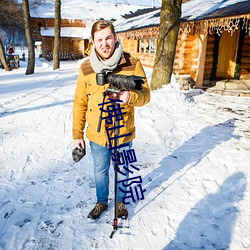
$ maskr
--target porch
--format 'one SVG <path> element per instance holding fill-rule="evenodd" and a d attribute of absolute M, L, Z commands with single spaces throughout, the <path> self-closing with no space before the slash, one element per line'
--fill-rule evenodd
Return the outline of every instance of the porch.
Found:
<path fill-rule="evenodd" d="M 235 96 L 250 97 L 250 80 L 240 80 L 228 79 L 226 80 L 221 80 L 216 82 L 215 85 L 216 86 L 205 88 L 206 92 L 211 93 L 225 95 Z"/>

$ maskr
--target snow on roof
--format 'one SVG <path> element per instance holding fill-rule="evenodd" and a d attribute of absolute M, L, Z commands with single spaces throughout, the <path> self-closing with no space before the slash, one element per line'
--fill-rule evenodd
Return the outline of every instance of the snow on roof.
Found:
<path fill-rule="evenodd" d="M 107 2 L 97 2 L 93 0 L 84 0 L 86 1 L 78 0 L 62 0 L 61 9 L 61 19 L 69 19 L 76 20 L 74 19 L 85 20 L 94 20 L 102 18 L 110 20 L 113 19 L 119 19 L 122 15 L 127 14 L 134 12 L 139 9 L 145 8 L 149 8 L 150 6 L 137 5 L 127 4 L 118 4 Z M 37 8 L 30 10 L 31 17 L 50 18 L 54 18 L 55 16 L 54 9 L 55 11 L 55 5 L 52 1 L 48 1 Z"/>
<path fill-rule="evenodd" d="M 145 14 L 136 16 L 132 18 L 124 19 L 120 19 L 115 22 L 114 23 L 116 32 L 119 32 L 128 30 L 137 29 L 143 27 L 147 27 L 159 25 L 160 21 L 160 9 L 156 9 L 156 10 Z"/>
<path fill-rule="evenodd" d="M 248 0 L 194 0 L 190 0 L 192 1 L 186 3 L 182 5 L 182 19 L 187 21 L 198 20 L 204 19 L 211 18 L 226 16 L 226 11 L 223 15 L 223 11 L 219 12 L 219 10 L 226 9 L 230 8 L 235 10 L 235 12 L 231 12 L 231 15 L 236 15 L 250 13 L 250 1 Z M 216 11 L 222 15 L 212 17 L 208 17 L 214 12 Z"/>
<path fill-rule="evenodd" d="M 91 28 L 77 27 L 61 27 L 61 37 L 76 37 L 84 39 L 89 39 L 91 36 Z M 47 29 L 41 28 L 41 32 L 40 30 L 42 36 L 54 36 L 54 28 L 45 28 Z"/>
<path fill-rule="evenodd" d="M 206 19 L 228 16 L 238 15 L 250 13 L 250 0 L 192 0 L 182 4 L 182 15 L 181 17 L 182 21 L 190 21 Z M 145 27 L 155 26 L 160 24 L 160 14 L 161 8 L 157 8 L 153 11 L 145 14 L 134 16 L 133 14 L 131 18 L 117 20 L 114 24 L 117 32 L 119 32 L 137 29 Z"/>

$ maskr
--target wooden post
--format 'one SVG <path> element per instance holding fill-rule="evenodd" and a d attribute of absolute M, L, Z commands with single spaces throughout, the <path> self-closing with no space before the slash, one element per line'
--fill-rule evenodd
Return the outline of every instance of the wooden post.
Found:
<path fill-rule="evenodd" d="M 147 44 L 146 45 L 147 42 L 145 37 L 143 40 L 144 48 L 144 52 L 143 50 L 144 54 L 146 54 L 146 50 Z"/>
<path fill-rule="evenodd" d="M 204 34 L 200 34 L 199 39 L 199 47 L 198 62 L 196 76 L 195 82 L 197 87 L 202 87 L 203 85 L 204 72 L 205 64 L 206 55 L 207 41 L 207 35 L 205 36 Z"/>

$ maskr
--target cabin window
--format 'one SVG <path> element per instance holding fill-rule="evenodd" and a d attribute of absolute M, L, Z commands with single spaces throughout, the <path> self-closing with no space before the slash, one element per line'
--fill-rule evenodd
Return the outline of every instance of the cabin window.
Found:
<path fill-rule="evenodd" d="M 143 51 L 143 46 L 144 48 L 143 43 L 143 39 L 138 39 L 137 42 L 137 51 L 138 53 L 142 53 Z"/>
<path fill-rule="evenodd" d="M 151 38 L 150 41 L 150 53 L 155 53 L 155 38 Z"/>
<path fill-rule="evenodd" d="M 138 39 L 137 42 L 137 52 L 140 53 L 155 53 L 155 38 L 141 38 L 143 39 Z"/>

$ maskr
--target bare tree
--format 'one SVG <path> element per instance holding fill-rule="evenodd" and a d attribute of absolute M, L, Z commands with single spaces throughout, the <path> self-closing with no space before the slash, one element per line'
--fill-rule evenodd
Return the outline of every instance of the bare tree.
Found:
<path fill-rule="evenodd" d="M 23 28 L 23 18 L 21 4 L 16 0 L 0 0 L 0 20 L 1 20 L 0 24 L 0 28 L 4 30 L 8 35 L 10 38 L 11 36 L 11 34 L 20 33 L 20 32 Z"/>
<path fill-rule="evenodd" d="M 28 63 L 25 75 L 33 74 L 34 73 L 35 63 L 35 54 L 34 43 L 32 35 L 31 23 L 30 18 L 29 1 L 27 0 L 22 0 L 23 15 L 24 19 L 25 34 L 28 47 Z"/>
<path fill-rule="evenodd" d="M 0 38 L 0 59 L 1 63 L 6 71 L 10 71 L 11 69 L 6 59 L 5 51 L 4 50 L 4 45 L 3 47 L 1 36 Z"/>
<path fill-rule="evenodd" d="M 60 40 L 61 16 L 61 0 L 55 0 L 55 24 L 54 41 L 53 58 L 53 70 L 60 68 L 60 60 L 59 56 Z"/>
<path fill-rule="evenodd" d="M 160 27 L 156 55 L 153 71 L 151 84 L 150 85 L 152 90 L 159 88 L 164 84 L 170 83 L 174 60 L 179 28 L 181 13 L 181 6 L 182 0 L 162 0 L 162 5 L 160 17 Z"/>
<path fill-rule="evenodd" d="M 22 12 L 21 5 L 15 0 L 0 0 L 0 29 L 2 29 L 4 35 L 2 37 L 0 34 L 0 60 L 2 65 L 5 69 L 6 71 L 10 71 L 11 69 L 6 58 L 6 54 L 4 47 L 4 43 L 12 43 L 14 42 L 14 38 L 16 34 L 21 34 L 23 29 L 22 23 L 23 25 Z"/>
<path fill-rule="evenodd" d="M 44 4 L 46 4 L 46 0 L 29 0 L 29 3 L 30 9 L 35 9 Z"/>

